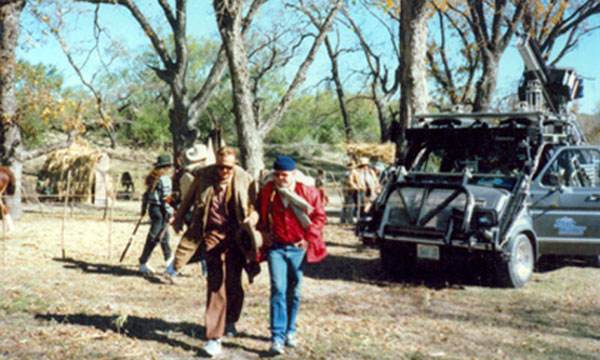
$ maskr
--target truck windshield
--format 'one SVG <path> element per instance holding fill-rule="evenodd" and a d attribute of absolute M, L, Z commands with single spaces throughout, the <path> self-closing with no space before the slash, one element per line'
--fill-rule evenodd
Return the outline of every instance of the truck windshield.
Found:
<path fill-rule="evenodd" d="M 471 182 L 476 184 L 511 188 L 516 178 L 524 169 L 528 163 L 528 150 L 523 136 L 517 132 L 513 133 L 507 133 L 506 129 L 487 129 L 483 130 L 465 129 L 419 129 L 408 133 L 409 147 L 409 168 L 411 172 L 434 174 L 454 174 L 459 175 L 468 169 L 474 175 Z"/>

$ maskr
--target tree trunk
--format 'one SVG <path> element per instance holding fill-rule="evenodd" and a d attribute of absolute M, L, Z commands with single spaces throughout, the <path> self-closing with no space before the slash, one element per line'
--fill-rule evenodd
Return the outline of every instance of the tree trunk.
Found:
<path fill-rule="evenodd" d="M 20 129 L 17 124 L 17 102 L 15 92 L 15 53 L 19 32 L 19 19 L 25 4 L 25 0 L 14 0 L 0 4 L 0 65 L 0 112 L 0 163 L 12 170 L 16 178 L 16 192 L 14 198 L 7 202 L 14 217 L 19 217 L 21 213 L 21 188 L 23 164 L 19 157 L 23 150 L 23 146 Z"/>
<path fill-rule="evenodd" d="M 383 99 L 377 95 L 377 89 L 380 85 L 379 81 L 375 80 L 372 84 L 372 89 L 373 99 L 377 112 L 379 122 L 380 130 L 380 140 L 383 144 L 390 139 L 390 127 L 388 113 L 386 109 L 385 102 L 388 101 Z"/>
<path fill-rule="evenodd" d="M 255 176 L 264 168 L 263 156 L 264 152 L 263 142 L 258 131 L 257 121 L 253 106 L 254 101 L 249 73 L 247 68 L 248 56 L 244 44 L 242 32 L 242 2 L 238 0 L 229 2 L 221 0 L 214 0 L 213 4 L 219 29 L 226 51 L 232 84 L 232 92 L 236 125 L 242 166 Z"/>
<path fill-rule="evenodd" d="M 319 27 L 319 32 L 286 92 L 277 106 L 266 120 L 261 122 L 254 110 L 254 100 L 253 89 L 248 70 L 248 55 L 244 45 L 244 39 L 242 25 L 242 9 L 244 0 L 213 0 L 213 5 L 218 26 L 227 55 L 232 87 L 235 119 L 242 164 L 255 178 L 264 167 L 263 157 L 264 153 L 263 139 L 279 121 L 289 106 L 296 92 L 305 79 L 307 70 L 314 61 L 317 52 L 332 24 L 343 3 L 343 0 L 337 0 L 333 5 L 323 23 Z"/>
<path fill-rule="evenodd" d="M 495 55 L 483 56 L 483 66 L 481 78 L 478 80 L 476 88 L 476 95 L 473 108 L 474 113 L 489 110 L 496 86 L 499 60 Z"/>
<path fill-rule="evenodd" d="M 352 129 L 348 112 L 346 104 L 345 96 L 342 82 L 339 75 L 338 55 L 331 46 L 328 36 L 325 39 L 326 48 L 331 62 L 332 80 L 335 82 L 336 92 L 344 125 L 345 134 L 346 142 L 350 143 L 353 137 L 352 134 Z"/>
<path fill-rule="evenodd" d="M 176 160 L 179 157 L 183 154 L 184 150 L 192 146 L 195 142 L 199 135 L 197 129 L 191 125 L 189 111 L 190 109 L 188 97 L 180 91 L 172 90 L 173 100 L 173 106 L 169 111 L 169 129 L 172 135 L 173 143 L 173 155 Z"/>
<path fill-rule="evenodd" d="M 429 0 L 401 0 L 400 51 L 401 85 L 400 108 L 400 120 L 401 131 L 400 138 L 396 140 L 399 155 L 403 153 L 404 129 L 410 126 L 411 117 L 417 113 L 422 113 L 427 111 L 429 99 L 427 87 L 427 60 L 426 53 L 427 49 L 428 23 L 427 11 Z"/>

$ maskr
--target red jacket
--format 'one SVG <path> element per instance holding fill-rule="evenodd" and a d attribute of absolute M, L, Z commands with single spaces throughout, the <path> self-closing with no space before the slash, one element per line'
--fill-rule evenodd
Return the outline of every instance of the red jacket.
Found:
<path fill-rule="evenodd" d="M 294 192 L 304 198 L 314 209 L 312 213 L 308 215 L 312 222 L 305 231 L 295 217 L 291 214 L 294 212 L 290 209 L 290 216 L 286 216 L 278 219 L 273 219 L 273 223 L 269 224 L 268 210 L 271 205 L 271 211 L 274 203 L 281 201 L 278 194 L 276 193 L 274 181 L 270 181 L 261 189 L 258 196 L 260 216 L 259 230 L 271 233 L 282 233 L 289 232 L 286 239 L 280 240 L 292 240 L 296 237 L 304 238 L 309 244 L 306 257 L 308 262 L 319 262 L 327 256 L 327 250 L 322 235 L 322 231 L 326 221 L 326 213 L 318 190 L 314 187 L 297 182 L 294 189 Z M 283 227 L 285 229 L 270 229 L 271 226 Z M 298 231 L 303 231 L 303 234 L 298 234 Z M 272 200 L 273 204 L 269 205 Z"/>

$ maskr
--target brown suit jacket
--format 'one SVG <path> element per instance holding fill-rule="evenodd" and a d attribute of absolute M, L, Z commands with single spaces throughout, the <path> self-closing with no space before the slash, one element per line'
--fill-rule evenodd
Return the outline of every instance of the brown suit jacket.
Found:
<path fill-rule="evenodd" d="M 214 185 L 218 183 L 217 165 L 211 165 L 194 171 L 195 178 L 177 211 L 172 225 L 177 233 L 182 230 L 185 216 L 192 207 L 194 206 L 192 222 L 184 234 L 176 251 L 174 268 L 177 270 L 184 266 L 194 255 L 205 235 L 208 219 L 208 215 L 214 192 Z M 233 213 L 229 213 L 226 223 L 231 224 L 241 224 L 246 217 L 255 212 L 256 192 L 256 185 L 251 175 L 242 168 L 236 165 L 231 182 L 228 187 L 225 200 L 228 204 L 233 198 Z"/>

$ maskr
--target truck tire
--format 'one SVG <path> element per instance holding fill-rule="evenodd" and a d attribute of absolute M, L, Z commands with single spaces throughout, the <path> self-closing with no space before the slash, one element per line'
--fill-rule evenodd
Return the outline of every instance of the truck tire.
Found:
<path fill-rule="evenodd" d="M 382 269 L 386 272 L 394 277 L 400 278 L 405 277 L 412 272 L 415 265 L 415 256 L 414 251 L 411 251 L 410 245 L 382 239 L 380 241 L 380 256 Z"/>
<path fill-rule="evenodd" d="M 527 235 L 521 233 L 511 240 L 509 247 L 510 258 L 508 262 L 504 260 L 499 260 L 496 267 L 497 280 L 500 286 L 507 287 L 520 288 L 529 282 L 532 276 L 534 267 L 534 253 L 532 243 Z"/>

